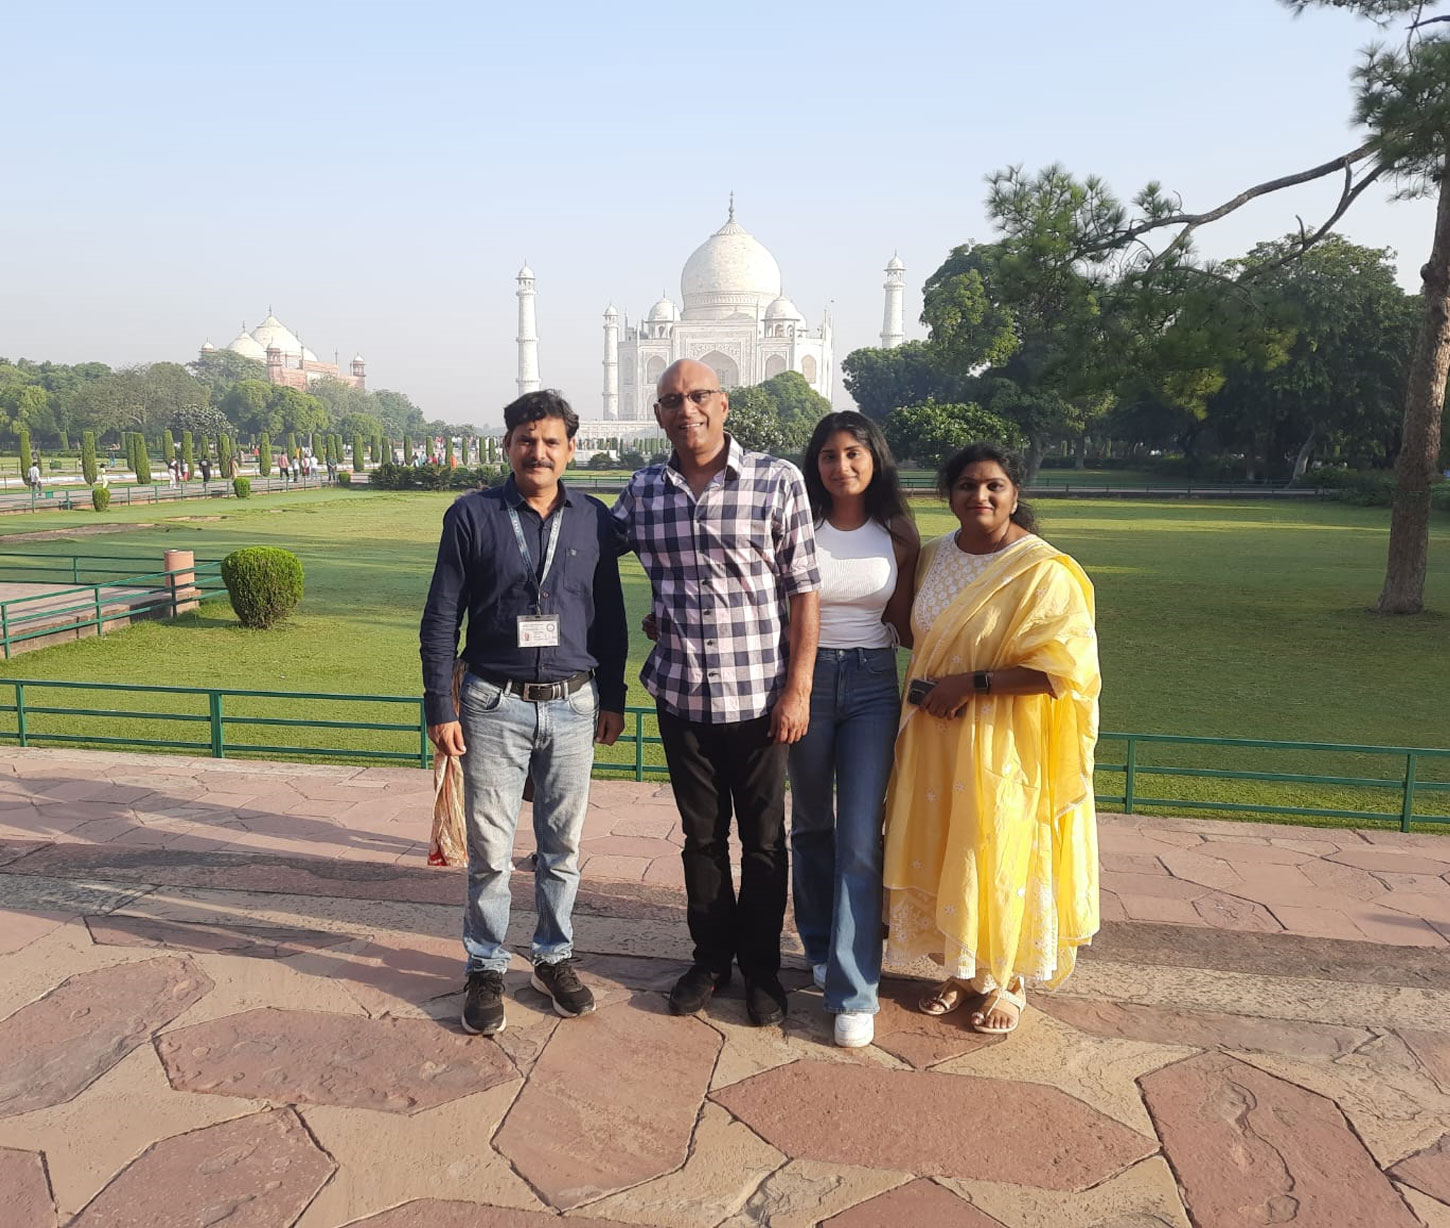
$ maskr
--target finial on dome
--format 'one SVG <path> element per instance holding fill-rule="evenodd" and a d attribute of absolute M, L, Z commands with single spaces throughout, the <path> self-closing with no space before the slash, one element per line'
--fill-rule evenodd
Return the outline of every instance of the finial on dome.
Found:
<path fill-rule="evenodd" d="M 728 221 L 733 221 L 734 219 L 735 208 L 734 203 L 734 193 L 732 189 L 729 195 L 729 200 Z"/>

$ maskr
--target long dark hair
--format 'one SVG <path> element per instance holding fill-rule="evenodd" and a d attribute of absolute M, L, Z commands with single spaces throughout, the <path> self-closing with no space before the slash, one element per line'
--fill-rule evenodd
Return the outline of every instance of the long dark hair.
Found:
<path fill-rule="evenodd" d="M 1038 532 L 1037 520 L 1033 510 L 1019 495 L 1025 471 L 1018 456 L 994 444 L 979 441 L 967 445 L 945 461 L 938 473 L 938 490 L 943 499 L 949 500 L 952 489 L 967 466 L 979 462 L 994 462 L 999 465 L 1018 493 L 1017 507 L 1011 516 L 1011 521 L 1032 534 Z"/>
<path fill-rule="evenodd" d="M 913 517 L 902 494 L 896 464 L 888 444 L 879 427 L 863 414 L 855 411 L 837 411 L 825 415 L 816 425 L 803 456 L 803 474 L 813 517 L 818 523 L 828 516 L 832 506 L 832 498 L 821 477 L 819 466 L 820 454 L 829 438 L 837 432 L 847 432 L 871 453 L 873 464 L 873 477 L 865 493 L 865 507 L 868 515 L 897 537 L 899 529 L 892 527 Z"/>

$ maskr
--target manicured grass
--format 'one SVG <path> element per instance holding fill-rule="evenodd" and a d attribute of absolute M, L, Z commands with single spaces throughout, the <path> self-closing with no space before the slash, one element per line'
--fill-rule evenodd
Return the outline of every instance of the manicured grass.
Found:
<path fill-rule="evenodd" d="M 1436 520 L 1426 616 L 1388 620 L 1367 612 L 1382 583 L 1388 512 L 1333 503 L 1084 502 L 1045 502 L 1043 534 L 1082 561 L 1096 584 L 1104 679 L 1103 730 L 1280 740 L 1415 746 L 1450 746 L 1450 617 L 1450 520 Z M 306 570 L 307 598 L 291 623 L 270 633 L 241 630 L 224 601 L 179 619 L 31 653 L 0 665 L 0 677 L 158 683 L 267 690 L 416 695 L 420 688 L 416 634 L 442 514 L 452 495 L 333 490 L 223 504 L 123 509 L 103 518 L 119 525 L 147 522 L 155 526 L 35 544 L 36 551 L 131 554 L 179 546 L 216 557 L 242 545 L 280 545 L 298 552 Z M 1272 801 L 1290 794 L 1324 807 L 1390 810 L 1391 798 L 1344 786 L 1260 786 L 1144 776 L 1137 790 L 1149 796 Z M 1229 761 L 1222 750 L 1156 748 L 1140 752 L 1139 762 L 1379 777 L 1404 769 L 1382 760 L 1282 754 Z M 648 607 L 648 588 L 635 560 L 622 564 L 632 629 Z M 0 522 L 0 530 L 95 523 L 100 518 L 48 513 Z M 953 527 L 942 505 L 923 500 L 915 505 L 924 538 Z M 307 702 L 267 702 L 268 715 L 346 719 Z M 359 745 L 415 750 L 417 737 L 378 732 L 352 735 Z M 648 644 L 636 633 L 629 671 L 631 705 L 649 704 L 636 678 Z M 299 741 L 296 730 L 255 727 L 235 734 L 255 742 Z M 406 707 L 384 713 L 364 704 L 347 717 L 410 721 Z M 1450 779 L 1450 764 L 1424 761 L 1416 769 L 1420 780 Z M 1450 792 L 1421 798 L 1418 813 L 1450 812 Z M 1122 774 L 1102 773 L 1100 792 L 1122 793 Z M 1122 745 L 1104 742 L 1101 761 L 1122 763 Z M 30 721 L 38 733 L 61 719 L 41 714 Z M 159 702 L 140 697 L 124 705 L 139 713 Z M 313 745 L 335 740 L 341 731 L 320 730 Z M 160 728 L 160 723 L 133 720 L 130 729 Z M 204 727 L 195 725 L 180 736 L 199 740 Z M 13 729 L 13 714 L 3 714 L 0 729 Z M 56 691 L 30 702 L 54 703 Z"/>

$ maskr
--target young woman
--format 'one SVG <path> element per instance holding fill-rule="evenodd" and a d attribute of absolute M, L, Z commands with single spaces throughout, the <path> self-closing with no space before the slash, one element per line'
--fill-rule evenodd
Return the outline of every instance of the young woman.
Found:
<path fill-rule="evenodd" d="M 949 977 L 921 1000 L 920 1010 L 938 1016 L 965 1006 L 974 1030 L 997 1035 L 1016 1029 L 1029 981 L 1058 986 L 1074 968 L 1076 951 L 1098 929 L 1098 875 L 1093 774 L 1100 683 L 1092 585 L 1077 562 L 1036 535 L 1033 515 L 1021 498 L 1016 459 L 991 444 L 974 444 L 947 460 L 938 482 L 960 527 L 923 547 L 912 614 L 915 644 L 908 675 L 908 697 L 887 804 L 885 872 L 889 924 L 888 963 L 908 966 L 928 956 L 942 965 Z"/>
<path fill-rule="evenodd" d="M 882 809 L 900 714 L 895 643 L 911 644 L 909 616 L 919 537 L 904 501 L 889 448 L 877 425 L 857 412 L 835 412 L 818 422 L 804 456 L 804 477 L 815 520 L 817 559 L 822 578 L 820 626 L 808 732 L 790 748 L 793 890 L 796 925 L 828 1012 L 835 1015 L 835 1043 L 855 1048 L 872 1042 L 881 964 Z"/>

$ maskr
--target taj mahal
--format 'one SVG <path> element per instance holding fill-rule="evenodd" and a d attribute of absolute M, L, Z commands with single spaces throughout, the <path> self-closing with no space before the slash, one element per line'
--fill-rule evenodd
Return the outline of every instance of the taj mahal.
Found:
<path fill-rule="evenodd" d="M 603 383 L 600 415 L 581 422 L 581 434 L 656 435 L 653 409 L 656 381 L 670 363 L 683 358 L 695 359 L 715 370 L 723 390 L 756 384 L 788 371 L 798 372 L 813 390 L 830 400 L 835 376 L 832 323 L 828 307 L 815 328 L 783 292 L 780 266 L 767 248 L 736 221 L 733 195 L 726 222 L 687 258 L 680 277 L 680 304 L 664 295 L 634 324 L 610 303 L 603 315 Z M 535 273 L 526 265 L 517 274 L 518 324 L 518 394 L 541 388 L 535 308 Z M 905 265 L 894 255 L 887 266 L 881 347 L 890 349 L 902 343 Z"/>

